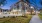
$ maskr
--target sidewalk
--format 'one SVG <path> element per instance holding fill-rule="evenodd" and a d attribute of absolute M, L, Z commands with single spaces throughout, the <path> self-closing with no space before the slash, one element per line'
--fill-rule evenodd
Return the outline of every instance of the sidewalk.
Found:
<path fill-rule="evenodd" d="M 38 15 L 34 15 L 31 20 L 30 23 L 42 23 L 42 21 L 39 17 Z"/>

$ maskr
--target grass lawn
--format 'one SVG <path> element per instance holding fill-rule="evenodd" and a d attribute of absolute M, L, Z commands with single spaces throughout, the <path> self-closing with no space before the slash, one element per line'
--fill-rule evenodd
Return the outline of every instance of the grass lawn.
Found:
<path fill-rule="evenodd" d="M 39 14 L 40 19 L 42 19 L 42 13 Z"/>
<path fill-rule="evenodd" d="M 0 18 L 0 23 L 29 23 L 32 17 L 31 15 L 26 15 L 26 17 L 21 17 L 9 18 Z"/>

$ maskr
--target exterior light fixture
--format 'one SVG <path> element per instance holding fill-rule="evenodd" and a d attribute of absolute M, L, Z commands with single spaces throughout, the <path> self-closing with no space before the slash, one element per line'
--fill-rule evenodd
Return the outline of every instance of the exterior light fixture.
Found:
<path fill-rule="evenodd" d="M 30 8 L 34 8 L 32 5 Z"/>
<path fill-rule="evenodd" d="M 31 16 L 32 14 L 32 9 L 35 7 L 31 6 L 30 9 L 31 7 Z"/>

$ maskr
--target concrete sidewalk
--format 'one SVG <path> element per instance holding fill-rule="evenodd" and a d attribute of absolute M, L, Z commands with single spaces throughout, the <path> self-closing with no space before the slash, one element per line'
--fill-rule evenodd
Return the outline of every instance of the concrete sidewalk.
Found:
<path fill-rule="evenodd" d="M 42 23 L 42 21 L 39 17 L 38 15 L 34 15 L 31 20 L 30 23 Z"/>

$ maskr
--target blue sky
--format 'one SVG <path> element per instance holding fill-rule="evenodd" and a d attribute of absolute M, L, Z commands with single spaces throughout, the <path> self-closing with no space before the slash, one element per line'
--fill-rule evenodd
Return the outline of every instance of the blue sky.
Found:
<path fill-rule="evenodd" d="M 14 3 L 14 4 L 20 0 L 7 0 L 7 4 L 6 4 L 2 7 L 3 9 L 10 9 L 10 6 Z M 38 6 L 38 10 L 40 7 L 42 7 L 39 2 L 40 0 L 36 0 L 36 1 L 34 0 L 35 3 L 36 3 L 37 6 Z M 32 2 L 32 0 L 29 1 L 32 3 L 31 5 L 33 5 L 34 6 L 35 4 Z M 34 4 L 34 5 L 33 4 Z"/>
<path fill-rule="evenodd" d="M 14 5 L 17 1 L 18 3 L 18 0 L 7 0 L 7 4 L 6 4 L 3 6 L 1 7 L 4 9 L 10 9 L 10 7 L 14 2 Z"/>

